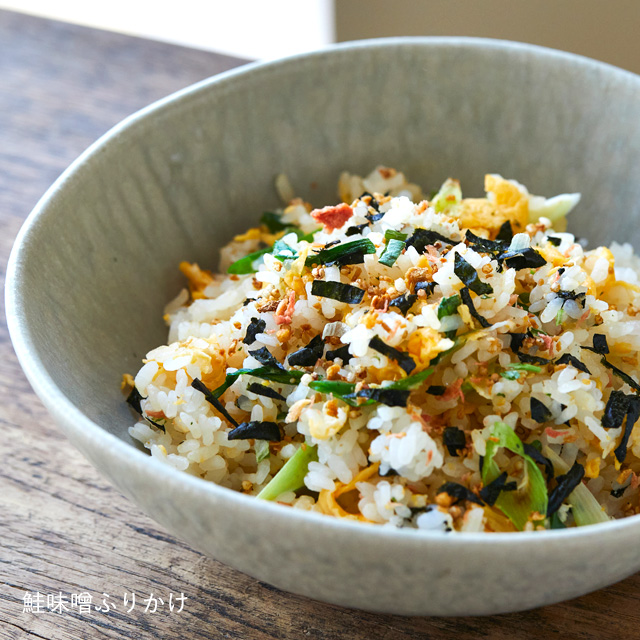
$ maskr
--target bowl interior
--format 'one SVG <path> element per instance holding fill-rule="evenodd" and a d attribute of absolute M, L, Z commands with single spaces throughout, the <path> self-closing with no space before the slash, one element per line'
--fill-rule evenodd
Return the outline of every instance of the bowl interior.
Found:
<path fill-rule="evenodd" d="M 456 39 L 412 39 L 354 45 L 225 74 L 149 108 L 112 132 L 85 154 L 44 199 L 18 247 L 15 272 L 16 310 L 34 355 L 65 396 L 98 425 L 126 441 L 132 420 L 118 387 L 123 372 L 135 373 L 146 351 L 167 341 L 161 310 L 183 285 L 177 266 L 181 260 L 197 261 L 204 268 L 216 269 L 219 247 L 256 222 L 262 212 L 279 204 L 272 183 L 277 172 L 287 173 L 298 194 L 319 205 L 337 201 L 336 183 L 340 170 L 367 173 L 379 163 L 398 168 L 429 191 L 449 176 L 461 178 L 464 194 L 480 195 L 485 172 L 497 172 L 525 183 L 533 193 L 548 195 L 569 191 L 583 192 L 582 201 L 569 226 L 592 244 L 640 240 L 637 224 L 640 190 L 634 171 L 640 164 L 640 79 L 632 74 L 577 57 L 527 46 L 498 42 Z"/>

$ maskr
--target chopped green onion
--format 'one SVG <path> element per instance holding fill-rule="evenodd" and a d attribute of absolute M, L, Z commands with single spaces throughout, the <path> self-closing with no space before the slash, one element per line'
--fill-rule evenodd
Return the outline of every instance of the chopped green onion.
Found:
<path fill-rule="evenodd" d="M 387 243 L 384 250 L 379 259 L 379 262 L 391 268 L 395 263 L 397 259 L 401 254 L 405 247 L 405 241 L 395 239 L 391 238 Z"/>
<path fill-rule="evenodd" d="M 290 227 L 290 223 L 286 223 L 282 221 L 282 216 L 277 213 L 267 211 L 263 213 L 260 222 L 267 227 L 270 233 L 276 233 L 285 230 Z"/>
<path fill-rule="evenodd" d="M 522 530 L 531 517 L 532 513 L 537 512 L 544 518 L 547 510 L 548 498 L 546 484 L 542 473 L 532 458 L 525 453 L 523 443 L 510 426 L 501 422 L 496 422 L 492 428 L 486 446 L 486 452 L 482 467 L 482 480 L 485 486 L 497 478 L 502 473 L 494 459 L 495 455 L 500 448 L 505 448 L 524 459 L 526 467 L 527 486 L 516 491 L 502 492 L 494 504 L 505 514 L 518 530 Z"/>
<path fill-rule="evenodd" d="M 226 374 L 225 382 L 216 389 L 211 392 L 218 399 L 235 381 L 241 375 L 250 375 L 262 379 L 285 384 L 294 384 L 300 380 L 305 373 L 297 370 L 284 370 L 280 368 L 264 366 L 253 369 L 241 369 Z"/>
<path fill-rule="evenodd" d="M 403 233 L 390 229 L 385 232 L 385 239 L 387 240 L 396 239 L 394 240 L 406 241 L 408 234 Z"/>
<path fill-rule="evenodd" d="M 316 446 L 311 446 L 304 443 L 276 474 L 266 486 L 262 490 L 257 497 L 267 500 L 274 500 L 283 493 L 297 490 L 304 486 L 304 479 L 308 471 L 309 463 L 318 460 Z"/>
<path fill-rule="evenodd" d="M 461 303 L 461 299 L 459 295 L 456 294 L 452 296 L 441 300 L 437 311 L 438 319 L 455 314 L 457 310 Z"/>
<path fill-rule="evenodd" d="M 437 213 L 441 213 L 452 207 L 454 207 L 460 203 L 462 198 L 462 194 L 459 181 L 448 178 L 443 184 L 440 189 L 430 203 Z"/>
<path fill-rule="evenodd" d="M 364 254 L 373 254 L 376 250 L 375 245 L 368 239 L 365 238 L 340 244 L 320 250 L 317 254 L 309 255 L 305 261 L 305 266 L 311 266 L 317 264 L 330 265 L 336 263 L 343 265 L 361 262 Z"/>
<path fill-rule="evenodd" d="M 255 443 L 254 448 L 256 456 L 256 465 L 270 456 L 270 452 L 269 443 L 267 440 L 256 440 Z"/>
<path fill-rule="evenodd" d="M 539 366 L 526 363 L 509 363 L 507 366 L 508 369 L 519 371 L 527 371 L 536 373 L 540 373 L 543 369 Z"/>
<path fill-rule="evenodd" d="M 268 253 L 272 250 L 271 246 L 263 249 L 253 252 L 234 262 L 228 267 L 227 272 L 228 274 L 244 275 L 254 273 L 258 270 L 254 266 L 255 262 L 267 253 Z"/>
<path fill-rule="evenodd" d="M 520 372 L 518 371 L 502 371 L 504 372 L 500 372 L 500 376 L 506 379 L 511 380 L 518 380 L 520 377 Z"/>

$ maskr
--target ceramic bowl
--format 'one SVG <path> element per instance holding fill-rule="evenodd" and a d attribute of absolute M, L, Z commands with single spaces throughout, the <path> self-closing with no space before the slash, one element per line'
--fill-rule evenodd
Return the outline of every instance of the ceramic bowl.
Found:
<path fill-rule="evenodd" d="M 166 98 L 126 119 L 87 150 L 48 191 L 22 228 L 11 256 L 6 285 L 8 321 L 18 358 L 36 392 L 70 440 L 119 489 L 168 530 L 214 558 L 282 589 L 343 606 L 403 614 L 470 615 L 516 611 L 567 599 L 618 581 L 640 568 L 640 516 L 578 529 L 517 534 L 450 534 L 395 529 L 341 521 L 260 501 L 174 470 L 150 458 L 134 444 L 126 429 L 133 421 L 119 388 L 122 373 L 135 371 L 147 350 L 167 340 L 161 310 L 183 285 L 176 265 L 186 259 L 215 269 L 219 247 L 253 224 L 262 211 L 279 203 L 272 184 L 276 173 L 286 172 L 298 193 L 317 205 L 336 201 L 335 186 L 340 170 L 366 173 L 379 164 L 396 167 L 429 190 L 449 176 L 459 177 L 468 195 L 481 193 L 485 171 L 519 179 L 535 193 L 583 192 L 583 200 L 572 216 L 572 228 L 593 243 L 640 239 L 637 220 L 640 197 L 640 77 L 603 64 L 560 52 L 508 42 L 455 38 L 418 38 L 361 42 L 265 64 L 253 64 L 215 77 Z"/>

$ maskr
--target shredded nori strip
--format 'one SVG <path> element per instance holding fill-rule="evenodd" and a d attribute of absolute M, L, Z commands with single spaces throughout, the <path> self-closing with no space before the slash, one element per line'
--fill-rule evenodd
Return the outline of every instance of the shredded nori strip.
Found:
<path fill-rule="evenodd" d="M 539 400 L 534 397 L 530 397 L 530 411 L 532 419 L 539 423 L 543 423 L 549 420 L 552 415 L 550 411 L 546 405 Z"/>
<path fill-rule="evenodd" d="M 378 474 L 380 477 L 397 476 L 400 474 L 394 469 L 390 467 L 385 473 L 383 473 L 379 472 Z M 415 508 L 411 509 L 413 513 Z"/>
<path fill-rule="evenodd" d="M 142 415 L 141 402 L 143 398 L 135 385 L 129 394 L 126 399 L 127 404 L 129 404 L 138 414 Z"/>
<path fill-rule="evenodd" d="M 274 356 L 270 353 L 266 346 L 261 348 L 253 351 L 249 351 L 249 354 L 255 358 L 259 362 L 264 366 L 277 368 L 284 370 L 283 365 L 276 360 Z"/>
<path fill-rule="evenodd" d="M 197 377 L 192 381 L 191 386 L 205 395 L 205 399 L 220 413 L 233 425 L 237 427 L 238 425 L 237 421 L 231 416 L 224 406 L 212 392 Z"/>
<path fill-rule="evenodd" d="M 371 400 L 393 407 L 406 407 L 411 391 L 409 390 L 397 389 L 386 387 L 381 387 L 379 388 L 370 388 L 362 389 L 356 393 L 353 397 L 364 398 Z"/>
<path fill-rule="evenodd" d="M 469 230 L 466 230 L 465 240 L 471 245 L 485 252 L 503 252 L 508 249 L 510 240 L 506 242 L 499 239 L 495 240 L 491 240 L 479 237 Z"/>
<path fill-rule="evenodd" d="M 348 237 L 359 234 L 367 227 L 369 226 L 369 222 L 359 225 L 355 225 L 348 228 L 345 234 Z"/>
<path fill-rule="evenodd" d="M 549 243 L 556 247 L 560 245 L 562 241 L 562 239 L 557 237 L 550 236 L 546 236 Z"/>
<path fill-rule="evenodd" d="M 513 352 L 517 354 L 520 350 L 524 341 L 527 336 L 526 333 L 510 333 L 508 334 L 511 338 L 510 348 Z"/>
<path fill-rule="evenodd" d="M 534 249 L 530 247 L 517 251 L 506 251 L 498 256 L 498 261 L 504 261 L 507 267 L 519 270 L 527 268 L 538 268 L 543 266 L 547 263 L 543 256 Z"/>
<path fill-rule="evenodd" d="M 420 290 L 424 290 L 426 292 L 427 296 L 433 293 L 435 289 L 437 282 L 417 282 L 414 287 L 414 293 L 417 294 Z"/>
<path fill-rule="evenodd" d="M 266 321 L 262 319 L 255 318 L 251 318 L 250 324 L 247 327 L 245 338 L 243 339 L 243 343 L 249 345 L 255 342 L 257 334 L 263 333 L 266 327 Z"/>
<path fill-rule="evenodd" d="M 553 465 L 550 459 L 544 455 L 532 444 L 523 443 L 524 453 L 531 457 L 535 462 L 543 466 L 547 478 L 547 482 L 550 482 L 554 476 L 554 470 Z"/>
<path fill-rule="evenodd" d="M 577 358 L 569 353 L 565 353 L 557 360 L 555 364 L 560 364 L 571 365 L 576 369 L 585 373 L 591 375 L 591 373 L 587 367 Z"/>
<path fill-rule="evenodd" d="M 552 360 L 541 357 L 528 354 L 519 351 L 515 353 L 520 360 L 520 361 L 529 364 L 544 365 L 552 363 Z"/>
<path fill-rule="evenodd" d="M 612 390 L 606 405 L 602 420 L 602 426 L 606 429 L 616 429 L 621 427 L 629 407 L 629 396 L 618 390 Z"/>
<path fill-rule="evenodd" d="M 287 357 L 289 366 L 297 366 L 310 367 L 315 365 L 318 359 L 322 357 L 324 349 L 324 343 L 321 336 L 319 335 L 313 338 L 306 346 L 299 349 Z"/>
<path fill-rule="evenodd" d="M 274 389 L 262 384 L 254 382 L 248 385 L 247 390 L 258 395 L 285 402 L 286 398 Z"/>
<path fill-rule="evenodd" d="M 470 264 L 461 255 L 456 252 L 454 259 L 454 272 L 456 275 L 467 287 L 478 295 L 493 294 L 493 289 L 491 285 L 480 280 L 477 270 Z"/>
<path fill-rule="evenodd" d="M 397 307 L 404 316 L 405 316 L 418 297 L 416 294 L 404 294 L 393 299 L 389 303 L 389 307 Z"/>
<path fill-rule="evenodd" d="M 628 441 L 634 426 L 640 417 L 640 399 L 636 396 L 627 396 L 628 400 L 628 406 L 625 429 L 618 447 L 613 451 L 618 462 L 623 463 L 626 457 Z"/>
<path fill-rule="evenodd" d="M 624 493 L 629 486 L 628 484 L 627 486 L 618 488 L 619 489 L 612 489 L 610 493 L 611 496 L 615 498 L 619 498 L 623 496 Z"/>
<path fill-rule="evenodd" d="M 452 482 L 446 482 L 438 489 L 437 494 L 446 493 L 452 498 L 456 499 L 456 503 L 461 500 L 466 500 L 483 506 L 483 501 L 466 487 L 458 483 Z"/>
<path fill-rule="evenodd" d="M 466 305 L 471 315 L 479 322 L 481 326 L 486 328 L 492 326 L 476 309 L 472 299 L 468 288 L 464 287 L 460 292 L 462 304 Z"/>
<path fill-rule="evenodd" d="M 361 302 L 365 294 L 364 290 L 354 286 L 338 282 L 328 281 L 314 280 L 312 284 L 311 293 L 316 296 L 330 298 L 348 304 L 357 304 Z"/>
<path fill-rule="evenodd" d="M 340 358 L 344 364 L 347 364 L 353 356 L 349 352 L 348 345 L 345 345 L 335 350 L 331 350 L 327 351 L 325 355 L 325 359 L 331 361 L 335 360 L 336 358 Z"/>
<path fill-rule="evenodd" d="M 327 249 L 333 246 L 337 245 L 341 243 L 341 240 L 337 239 L 327 243 L 324 245 L 323 249 Z"/>
<path fill-rule="evenodd" d="M 466 446 L 466 438 L 464 432 L 460 429 L 456 427 L 446 427 L 443 432 L 443 445 L 447 447 L 448 451 L 451 456 L 458 457 L 458 450 L 463 450 Z"/>
<path fill-rule="evenodd" d="M 585 468 L 580 464 L 575 462 L 571 468 L 567 473 L 556 478 L 558 484 L 549 495 L 547 511 L 547 518 L 553 515 L 560 507 L 564 501 L 580 483 L 585 474 Z"/>
<path fill-rule="evenodd" d="M 630 376 L 623 371 L 616 367 L 612 364 L 603 356 L 601 359 L 601 364 L 608 368 L 625 382 L 636 391 L 640 391 L 640 385 Z"/>
<path fill-rule="evenodd" d="M 274 422 L 267 422 L 253 421 L 251 422 L 244 422 L 228 433 L 227 438 L 230 440 L 249 439 L 264 440 L 272 442 L 280 442 L 283 438 L 278 424 Z"/>
<path fill-rule="evenodd" d="M 458 243 L 458 242 L 445 237 L 437 232 L 419 228 L 417 228 L 411 236 L 406 240 L 406 248 L 413 246 L 419 254 L 424 253 L 427 246 L 433 246 L 438 241 L 442 242 L 443 244 L 454 245 Z"/>
<path fill-rule="evenodd" d="M 432 385 L 427 388 L 426 392 L 431 395 L 437 396 L 441 396 L 442 395 L 446 392 L 446 387 L 444 386 L 436 385 Z"/>
<path fill-rule="evenodd" d="M 369 205 L 367 205 L 377 211 L 379 211 L 379 206 L 380 206 L 376 198 L 370 192 L 366 191 L 365 191 L 360 195 L 359 199 L 362 200 L 363 198 L 368 196 L 370 199 Z"/>
<path fill-rule="evenodd" d="M 564 300 L 573 300 L 580 304 L 584 309 L 585 303 L 586 292 L 582 292 L 568 291 L 561 290 L 556 293 L 556 296 Z"/>
<path fill-rule="evenodd" d="M 408 374 L 409 374 L 414 370 L 416 365 L 413 359 L 406 353 L 400 351 L 384 343 L 378 336 L 374 336 L 369 342 L 369 347 L 390 358 L 395 360 L 402 369 Z"/>
<path fill-rule="evenodd" d="M 593 347 L 582 346 L 582 348 L 593 352 L 603 356 L 609 353 L 609 349 L 606 337 L 604 334 L 594 334 L 593 339 Z"/>
<path fill-rule="evenodd" d="M 496 240 L 502 241 L 506 243 L 510 243 L 513 237 L 513 232 L 511 224 L 509 220 L 506 220 L 501 226 L 497 235 Z"/>
<path fill-rule="evenodd" d="M 361 239 L 339 244 L 332 247 L 320 250 L 317 254 L 308 256 L 305 261 L 305 266 L 312 266 L 318 264 L 329 266 L 335 264 L 342 266 L 362 263 L 364 259 L 364 254 L 370 254 L 375 253 L 375 246 L 369 239 Z"/>
<path fill-rule="evenodd" d="M 480 497 L 487 505 L 492 506 L 494 505 L 502 491 L 513 491 L 517 489 L 517 484 L 515 481 L 507 482 L 508 475 L 506 471 L 503 472 L 491 482 L 482 488 L 479 492 Z"/>
<path fill-rule="evenodd" d="M 374 214 L 367 213 L 365 216 L 370 223 L 374 223 L 378 221 L 383 217 L 384 217 L 385 213 L 381 212 L 378 212 Z"/>

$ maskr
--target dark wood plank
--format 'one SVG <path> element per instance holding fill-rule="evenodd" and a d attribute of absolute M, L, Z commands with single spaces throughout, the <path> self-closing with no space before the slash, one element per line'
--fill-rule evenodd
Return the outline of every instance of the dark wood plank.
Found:
<path fill-rule="evenodd" d="M 638 637 L 640 576 L 574 601 L 522 614 L 468 619 L 405 618 L 346 610 L 280 592 L 203 556 L 161 529 L 107 483 L 57 431 L 21 373 L 2 322 L 0 329 L 0 425 L 4 437 L 0 454 L 2 543 L 0 549 L 0 637 L 66 640 L 81 638 L 229 638 L 258 639 L 294 638 L 407 640 L 413 638 L 497 639 Z M 0 265 L 3 275 L 10 247 L 22 221 L 49 184 L 88 144 L 127 114 L 179 88 L 240 63 L 223 56 L 112 34 L 0 11 Z M 46 594 L 90 592 L 98 605 L 106 592 L 117 609 L 106 612 L 23 613 L 23 594 L 38 592 Z M 183 612 L 167 611 L 168 593 L 187 595 Z M 165 606 L 155 613 L 146 612 L 143 600 L 151 593 L 165 600 Z M 130 613 L 123 606 L 123 594 L 136 592 L 137 604 Z"/>

